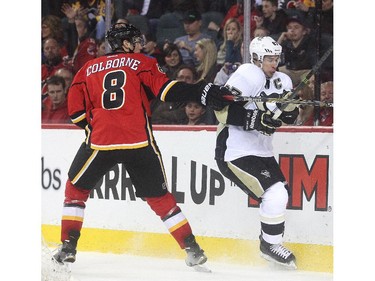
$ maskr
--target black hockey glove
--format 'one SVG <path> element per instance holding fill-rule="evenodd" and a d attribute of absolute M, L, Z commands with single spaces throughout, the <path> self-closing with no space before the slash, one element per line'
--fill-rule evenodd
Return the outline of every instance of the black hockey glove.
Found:
<path fill-rule="evenodd" d="M 229 98 L 234 95 L 226 88 L 227 87 L 215 85 L 211 83 L 208 83 L 203 89 L 201 97 L 201 102 L 203 105 L 211 107 L 213 110 L 220 111 L 226 106 L 232 103 L 233 103 L 233 99 Z"/>
<path fill-rule="evenodd" d="M 276 119 L 272 119 L 271 115 L 267 114 L 266 113 L 266 112 L 255 109 L 256 110 L 247 110 L 246 113 L 245 120 L 243 128 L 246 131 L 252 130 L 256 130 L 265 135 L 268 136 L 272 135 L 276 130 L 276 128 L 281 126 L 282 124 L 281 120 Z"/>

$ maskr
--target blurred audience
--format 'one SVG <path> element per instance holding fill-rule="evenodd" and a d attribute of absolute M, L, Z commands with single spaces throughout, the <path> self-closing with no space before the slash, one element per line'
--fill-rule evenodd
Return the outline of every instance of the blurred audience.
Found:
<path fill-rule="evenodd" d="M 204 80 L 207 82 L 212 82 L 213 84 L 215 78 L 218 71 L 216 62 L 217 60 L 217 50 L 215 42 L 211 39 L 205 38 L 197 41 L 195 48 L 194 55 L 199 64 L 196 68 L 198 75 L 198 80 Z M 206 124 L 211 125 L 218 123 L 216 117 L 212 108 L 207 107 L 205 111 L 206 115 Z"/>
<path fill-rule="evenodd" d="M 58 76 L 62 77 L 65 81 L 66 94 L 67 92 L 68 94 L 68 89 L 70 88 L 72 81 L 74 77 L 74 75 L 72 71 L 70 69 L 66 68 L 59 68 L 55 73 L 56 76 Z"/>
<path fill-rule="evenodd" d="M 299 84 L 302 76 L 306 74 L 315 64 L 317 60 L 316 51 L 316 41 L 315 36 L 311 34 L 309 26 L 303 17 L 296 15 L 288 19 L 287 26 L 287 31 L 282 33 L 277 42 L 282 45 L 284 56 L 284 64 L 279 66 L 279 70 L 287 74 L 291 77 L 294 86 Z M 332 44 L 332 38 L 321 36 L 321 53 L 323 54 Z M 332 55 L 322 64 L 321 72 L 329 72 L 333 67 L 333 59 Z"/>
<path fill-rule="evenodd" d="M 211 39 L 206 38 L 200 40 L 196 42 L 195 48 L 194 55 L 198 63 L 196 68 L 198 75 L 198 80 L 204 79 L 207 82 L 213 82 L 217 72 L 217 63 L 216 65 L 217 57 L 217 50 L 215 42 Z"/>
<path fill-rule="evenodd" d="M 106 54 L 106 41 L 104 38 L 100 40 L 97 40 L 96 45 L 96 57 L 98 57 L 102 56 Z"/>
<path fill-rule="evenodd" d="M 145 44 L 143 47 L 143 53 L 144 53 L 157 59 L 157 60 L 160 66 L 164 64 L 164 57 L 163 53 L 159 48 L 157 45 L 157 43 L 155 35 L 151 33 L 144 35 L 145 43 Z"/>
<path fill-rule="evenodd" d="M 216 24 L 212 22 L 209 24 L 209 28 L 218 31 L 220 35 L 224 29 L 224 27 L 226 23 L 229 18 L 236 18 L 240 23 L 243 29 L 244 21 L 244 15 L 243 13 L 244 9 L 244 5 L 243 0 L 237 0 L 237 3 L 233 4 L 227 11 L 223 20 L 221 26 L 217 26 Z M 256 26 L 256 19 L 261 16 L 261 13 L 257 8 L 255 4 L 256 2 L 255 0 L 251 0 L 251 4 L 250 25 L 250 32 L 252 36 Z"/>
<path fill-rule="evenodd" d="M 207 125 L 205 118 L 206 108 L 202 105 L 200 103 L 191 101 L 186 103 L 185 108 L 186 120 L 183 124 L 190 125 Z"/>
<path fill-rule="evenodd" d="M 68 113 L 66 94 L 66 87 L 64 78 L 57 76 L 51 76 L 46 81 L 48 97 L 42 102 L 42 113 L 41 117 L 42 119 L 42 123 L 72 123 Z"/>
<path fill-rule="evenodd" d="M 92 36 L 95 40 L 99 40 L 105 37 L 105 32 L 105 0 L 89 0 L 91 1 L 83 0 L 70 0 L 63 2 L 61 10 L 67 17 L 63 20 L 72 23 L 71 17 L 66 15 L 68 10 L 71 13 L 75 12 L 75 15 L 86 16 L 90 22 L 92 26 L 92 32 L 93 32 Z M 112 2 L 111 7 L 111 15 L 114 16 L 114 7 Z"/>
<path fill-rule="evenodd" d="M 314 109 L 301 107 L 300 114 L 296 121 L 296 125 L 313 126 L 313 125 L 326 126 L 333 126 L 333 118 L 334 116 L 333 111 L 333 107 L 324 107 L 318 108 L 318 119 L 315 124 L 315 114 Z M 320 100 L 327 102 L 333 102 L 333 81 L 328 81 L 321 84 Z"/>
<path fill-rule="evenodd" d="M 186 35 L 176 38 L 174 42 L 178 47 L 181 53 L 184 64 L 195 66 L 199 65 L 194 56 L 194 53 L 196 42 L 204 38 L 210 38 L 210 36 L 206 34 L 201 32 L 202 22 L 202 18 L 200 12 L 196 10 L 192 10 L 187 12 L 183 19 L 184 28 L 186 33 Z"/>
<path fill-rule="evenodd" d="M 315 0 L 289 0 L 291 1 L 286 1 L 283 5 L 289 15 L 294 15 L 298 14 L 306 19 L 312 26 L 316 26 L 316 15 L 315 17 L 316 9 Z M 322 9 L 320 19 L 320 24 L 321 32 L 328 34 L 333 35 L 333 0 L 322 0 Z"/>
<path fill-rule="evenodd" d="M 61 49 L 61 53 L 62 57 L 66 56 L 68 54 L 67 49 L 67 48 L 64 36 L 64 32 L 61 20 L 60 18 L 54 15 L 48 15 L 42 18 L 41 29 L 42 45 L 43 47 L 43 42 L 48 39 L 53 38 L 57 41 Z M 45 58 L 43 54 L 43 49 L 42 52 L 42 63 L 46 62 L 45 61 Z"/>
<path fill-rule="evenodd" d="M 217 57 L 217 66 L 220 67 L 226 62 L 231 63 L 235 63 L 242 62 L 241 50 L 242 38 L 242 27 L 238 20 L 234 18 L 229 18 L 224 27 L 224 41 L 220 46 L 218 50 Z"/>
<path fill-rule="evenodd" d="M 50 76 L 54 75 L 57 70 L 66 66 L 65 62 L 63 61 L 61 48 L 57 41 L 53 38 L 49 38 L 44 41 L 43 46 L 43 53 L 45 61 L 41 66 L 41 76 L 42 98 L 43 100 L 46 96 L 47 89 L 45 83 Z"/>
<path fill-rule="evenodd" d="M 69 40 L 71 43 L 71 48 L 74 48 L 74 52 L 69 57 L 66 61 L 69 63 L 72 68 L 75 74 L 87 61 L 96 57 L 97 49 L 94 32 L 95 28 L 96 20 L 90 19 L 85 11 L 81 9 L 75 9 L 74 7 L 67 4 L 68 5 L 64 5 L 62 10 L 65 14 L 68 20 L 69 24 L 67 29 Z"/>
<path fill-rule="evenodd" d="M 185 108 L 185 103 L 175 102 L 163 102 L 158 99 L 154 99 L 151 101 L 152 121 L 153 124 L 182 124 L 186 122 L 186 116 L 184 106 Z M 176 72 L 176 80 L 185 82 L 191 84 L 195 83 L 197 80 L 197 74 L 195 68 L 191 66 L 185 65 L 181 65 Z"/>
<path fill-rule="evenodd" d="M 262 26 L 258 26 L 260 27 L 256 27 L 254 31 L 253 38 L 258 37 L 262 37 L 269 36 L 270 32 L 269 31 L 266 27 Z"/>
<path fill-rule="evenodd" d="M 162 64 L 162 68 L 167 75 L 170 79 L 175 79 L 176 75 L 176 70 L 183 64 L 184 64 L 183 60 L 182 55 L 180 52 L 180 50 L 177 45 L 172 43 L 169 43 L 165 45 L 163 50 L 164 64 Z"/>
<path fill-rule="evenodd" d="M 211 0 L 207 1 L 189 0 L 146 0 L 142 1 L 128 0 L 114 0 L 111 5 L 112 21 L 128 23 L 127 15 L 141 15 L 147 17 L 150 31 L 144 34 L 145 44 L 142 50 L 137 50 L 154 57 L 170 79 L 175 79 L 189 83 L 194 83 L 201 79 L 223 86 L 231 75 L 242 63 L 244 50 L 248 52 L 248 47 L 243 47 L 244 0 Z M 49 96 L 47 83 L 53 76 L 52 83 L 57 77 L 64 78 L 66 94 L 76 71 L 87 61 L 98 56 L 105 55 L 106 43 L 104 39 L 105 0 L 82 1 L 78 0 L 59 1 L 50 7 L 44 2 L 41 25 L 42 43 L 42 78 L 43 118 L 48 114 L 52 116 L 54 112 L 61 112 L 60 106 L 52 102 L 52 98 L 56 91 L 52 89 Z M 316 46 L 315 0 L 251 0 L 251 38 L 258 36 L 271 36 L 283 46 L 283 59 L 279 66 L 279 70 L 288 74 L 296 87 L 317 61 Z M 150 99 L 151 104 L 148 108 L 154 124 L 217 124 L 217 120 L 209 108 L 200 108 L 192 103 L 161 103 Z M 156 34 L 159 17 L 167 12 L 176 14 L 185 30 L 185 35 L 165 43 L 162 50 L 158 48 Z M 320 49 L 321 56 L 333 41 L 333 0 L 322 0 L 321 27 L 322 32 Z M 326 93 L 333 93 L 333 75 L 333 55 L 323 65 L 321 69 L 321 99 L 325 100 Z M 211 38 L 208 34 L 202 33 L 202 12 L 218 11 L 225 15 L 220 25 L 213 22 L 208 23 L 208 28 L 217 32 L 218 38 Z M 301 106 L 296 125 L 313 125 L 314 106 Z M 333 124 L 333 108 L 320 108 L 319 125 Z M 302 99 L 314 99 L 312 80 L 309 85 L 299 93 Z M 59 10 L 50 15 L 47 11 L 55 11 Z M 62 86 L 54 84 L 51 88 Z"/>
<path fill-rule="evenodd" d="M 255 17 L 256 27 L 262 26 L 266 28 L 269 32 L 269 36 L 276 40 L 277 40 L 282 32 L 286 31 L 286 27 L 288 16 L 283 9 L 279 9 L 278 4 L 278 0 L 262 0 L 262 17 Z"/>

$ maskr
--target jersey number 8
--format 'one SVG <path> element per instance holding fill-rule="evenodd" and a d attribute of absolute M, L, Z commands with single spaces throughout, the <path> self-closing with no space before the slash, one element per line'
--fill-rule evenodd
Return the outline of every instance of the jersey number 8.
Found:
<path fill-rule="evenodd" d="M 110 110 L 114 110 L 120 108 L 124 104 L 125 96 L 124 88 L 125 82 L 125 72 L 117 70 L 116 71 L 110 72 L 104 77 L 104 81 L 103 85 L 104 87 L 104 91 L 102 94 L 102 105 L 104 109 Z"/>

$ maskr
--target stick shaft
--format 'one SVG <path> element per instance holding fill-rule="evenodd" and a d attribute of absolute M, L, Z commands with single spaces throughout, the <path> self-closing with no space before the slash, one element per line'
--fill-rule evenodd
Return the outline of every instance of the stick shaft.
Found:
<path fill-rule="evenodd" d="M 331 45 L 331 46 L 318 61 L 308 73 L 304 79 L 292 90 L 292 94 L 287 98 L 291 99 L 295 98 L 297 95 L 299 90 L 300 90 L 306 85 L 309 83 L 309 79 L 317 72 L 325 61 L 331 54 L 333 51 L 333 45 Z M 283 110 L 286 108 L 287 104 L 286 104 L 279 109 Z"/>
<path fill-rule="evenodd" d="M 254 97 L 236 96 L 235 98 L 234 96 L 234 101 L 240 102 L 238 101 L 255 102 L 271 102 L 285 104 L 293 104 L 310 105 L 324 107 L 333 107 L 333 103 L 331 102 L 326 102 L 314 100 L 301 100 L 283 99 L 279 98 L 259 97 Z"/>

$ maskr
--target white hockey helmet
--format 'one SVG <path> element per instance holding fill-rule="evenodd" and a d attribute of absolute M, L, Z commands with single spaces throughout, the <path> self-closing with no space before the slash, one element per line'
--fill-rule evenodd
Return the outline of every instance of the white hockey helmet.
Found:
<path fill-rule="evenodd" d="M 268 36 L 264 36 L 266 37 L 255 37 L 251 42 L 249 46 L 249 50 L 251 59 L 251 63 L 254 63 L 254 59 L 258 60 L 262 63 L 265 55 L 272 55 L 270 56 L 276 55 L 280 56 L 282 52 L 282 46 L 278 43 L 272 38 Z M 256 54 L 257 58 L 254 58 L 254 54 Z"/>

